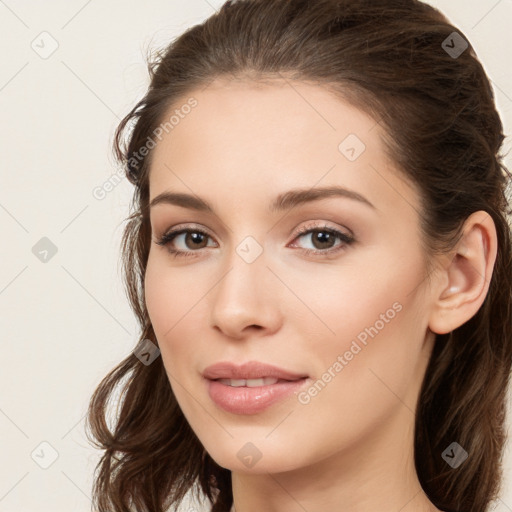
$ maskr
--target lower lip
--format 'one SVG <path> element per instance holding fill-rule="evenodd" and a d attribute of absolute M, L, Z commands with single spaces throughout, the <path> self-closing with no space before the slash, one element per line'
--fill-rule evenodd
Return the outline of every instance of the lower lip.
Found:
<path fill-rule="evenodd" d="M 286 381 L 266 386 L 250 387 L 243 386 L 237 387 L 233 387 L 214 380 L 207 379 L 208 391 L 210 398 L 220 407 L 228 412 L 236 414 L 255 414 L 264 410 L 273 404 L 283 399 L 302 388 L 307 380 L 307 378 L 303 378 L 295 381 Z"/>

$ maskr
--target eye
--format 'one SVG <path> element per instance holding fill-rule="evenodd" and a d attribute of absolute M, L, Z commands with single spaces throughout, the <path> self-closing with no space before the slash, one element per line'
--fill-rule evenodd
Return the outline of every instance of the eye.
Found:
<path fill-rule="evenodd" d="M 312 249 L 308 248 L 304 249 L 305 254 L 316 254 L 331 255 L 343 250 L 355 241 L 353 236 L 342 232 L 326 225 L 321 226 L 305 227 L 298 231 L 295 239 L 302 238 L 309 239 L 313 247 Z M 341 241 L 338 245 L 334 245 L 337 239 Z"/>
<path fill-rule="evenodd" d="M 310 238 L 314 248 L 302 248 L 302 251 L 307 254 L 316 254 L 325 256 L 334 254 L 345 249 L 356 240 L 353 236 L 342 232 L 326 225 L 320 226 L 308 226 L 303 228 L 296 233 L 294 240 L 301 238 Z M 167 247 L 167 250 L 175 257 L 194 257 L 198 255 L 200 249 L 208 247 L 207 243 L 210 236 L 207 232 L 201 229 L 192 227 L 190 228 L 175 229 L 167 232 L 154 243 Z M 181 242 L 184 248 L 176 248 L 175 245 Z M 334 245 L 337 239 L 341 243 Z"/>
<path fill-rule="evenodd" d="M 193 228 L 189 228 L 185 229 L 180 229 L 172 230 L 164 234 L 160 239 L 156 241 L 156 244 L 163 246 L 167 246 L 168 251 L 175 257 L 184 256 L 192 256 L 191 253 L 203 248 L 206 247 L 204 243 L 210 236 L 204 230 Z M 177 241 L 181 241 L 185 245 L 185 249 L 177 249 L 171 246 Z M 191 251 L 187 249 L 187 244 L 191 244 L 188 247 L 193 247 Z"/>

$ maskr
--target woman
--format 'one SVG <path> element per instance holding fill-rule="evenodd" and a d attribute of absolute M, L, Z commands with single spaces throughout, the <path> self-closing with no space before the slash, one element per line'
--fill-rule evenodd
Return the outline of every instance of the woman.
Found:
<path fill-rule="evenodd" d="M 179 503 L 191 488 L 209 498 L 212 512 L 297 511 L 389 512 L 485 512 L 499 493 L 504 443 L 505 400 L 512 355 L 512 255 L 505 188 L 510 175 L 499 153 L 504 137 L 488 78 L 465 36 L 437 10 L 416 0 L 390 0 L 372 3 L 361 0 L 244 0 L 225 3 L 218 13 L 183 34 L 151 62 L 151 84 L 146 95 L 122 121 L 116 133 L 115 150 L 135 188 L 133 210 L 122 243 L 127 291 L 141 326 L 140 345 L 103 380 L 91 400 L 88 422 L 95 443 L 105 451 L 95 479 L 95 500 L 100 511 L 160 511 Z M 119 385 L 124 392 L 113 429 L 106 424 L 110 400 Z M 125 143 L 122 134 L 133 125 Z"/>

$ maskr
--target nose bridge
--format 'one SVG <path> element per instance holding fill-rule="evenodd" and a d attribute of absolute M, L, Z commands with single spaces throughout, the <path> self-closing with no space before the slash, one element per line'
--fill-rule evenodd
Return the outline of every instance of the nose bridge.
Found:
<path fill-rule="evenodd" d="M 223 291 L 219 294 L 230 300 L 239 300 L 249 304 L 253 301 L 259 302 L 261 298 L 261 294 L 264 290 L 262 285 L 267 282 L 265 275 L 269 271 L 266 265 L 266 258 L 263 247 L 253 236 L 246 236 L 239 244 L 233 247 L 230 254 L 226 256 L 226 266 L 228 270 L 224 277 L 219 284 L 219 288 Z"/>
<path fill-rule="evenodd" d="M 226 256 L 226 265 L 227 269 L 217 286 L 217 290 L 213 297 L 212 310 L 212 322 L 225 332 L 235 336 L 247 326 L 256 325 L 263 327 L 274 329 L 278 316 L 278 307 L 275 294 L 269 284 L 269 277 L 271 273 L 267 267 L 267 259 L 262 245 L 253 236 L 246 236 L 239 244 L 234 247 L 230 255 Z"/>

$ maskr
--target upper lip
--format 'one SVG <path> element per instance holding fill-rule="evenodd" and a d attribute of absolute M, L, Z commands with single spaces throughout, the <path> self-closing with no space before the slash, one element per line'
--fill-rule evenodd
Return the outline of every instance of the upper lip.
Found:
<path fill-rule="evenodd" d="M 308 376 L 296 373 L 268 364 L 256 361 L 247 362 L 240 365 L 227 361 L 222 361 L 207 367 L 203 372 L 204 377 L 211 380 L 227 378 L 228 379 L 255 379 L 269 377 L 286 380 L 297 380 Z"/>

